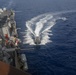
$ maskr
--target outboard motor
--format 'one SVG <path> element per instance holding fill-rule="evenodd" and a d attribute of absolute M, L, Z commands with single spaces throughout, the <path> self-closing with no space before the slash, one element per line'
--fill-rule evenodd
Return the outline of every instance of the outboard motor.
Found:
<path fill-rule="evenodd" d="M 37 45 L 41 43 L 40 37 L 38 36 L 36 36 L 34 41 L 36 45 Z"/>

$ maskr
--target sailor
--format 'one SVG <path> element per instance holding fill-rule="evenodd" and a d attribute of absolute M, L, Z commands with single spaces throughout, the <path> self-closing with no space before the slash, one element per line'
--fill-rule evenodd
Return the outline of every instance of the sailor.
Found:
<path fill-rule="evenodd" d="M 17 48 L 19 43 L 18 39 L 16 39 L 15 45 Z"/>
<path fill-rule="evenodd" d="M 13 36 L 11 36 L 10 39 L 12 41 L 15 43 L 15 39 L 17 39 Z"/>
<path fill-rule="evenodd" d="M 8 39 L 9 40 L 8 34 L 5 34 L 5 39 Z"/>

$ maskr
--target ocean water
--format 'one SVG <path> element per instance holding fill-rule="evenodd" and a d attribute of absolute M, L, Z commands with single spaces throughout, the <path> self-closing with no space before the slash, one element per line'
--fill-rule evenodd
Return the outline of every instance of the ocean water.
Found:
<path fill-rule="evenodd" d="M 29 70 L 27 71 L 29 72 L 33 75 L 76 75 L 76 0 L 21 0 L 23 1 L 15 0 L 7 0 L 9 1 L 4 0 L 0 0 L 0 6 L 1 8 L 6 7 L 7 9 L 11 9 L 15 10 L 16 16 L 15 18 L 17 23 L 17 28 L 22 28 L 18 30 L 19 36 L 22 42 L 21 47 L 21 48 L 25 50 L 21 52 L 24 53 L 25 53 L 27 58 L 28 66 Z M 37 46 L 36 46 L 34 42 L 34 38 L 35 36 L 39 36 L 41 39 L 41 44 Z"/>

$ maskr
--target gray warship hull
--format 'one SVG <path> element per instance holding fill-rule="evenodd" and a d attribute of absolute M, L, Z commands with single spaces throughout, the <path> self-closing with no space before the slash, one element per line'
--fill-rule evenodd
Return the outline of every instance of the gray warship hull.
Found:
<path fill-rule="evenodd" d="M 16 22 L 14 18 L 15 16 L 15 14 L 13 10 L 7 10 L 5 7 L 4 9 L 0 9 L 0 61 L 2 61 L 17 68 L 18 69 L 20 69 L 26 71 L 28 70 L 27 62 L 25 54 L 21 54 L 20 51 L 21 50 L 19 46 L 20 42 L 21 42 L 19 38 L 18 37 L 16 25 Z"/>

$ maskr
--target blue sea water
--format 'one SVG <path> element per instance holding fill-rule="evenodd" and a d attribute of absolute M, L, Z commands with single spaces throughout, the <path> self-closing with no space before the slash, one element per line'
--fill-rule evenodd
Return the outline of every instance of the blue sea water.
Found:
<path fill-rule="evenodd" d="M 51 30 L 53 35 L 49 35 L 50 39 L 51 40 L 53 41 L 44 45 L 37 46 L 26 44 L 24 44 L 22 43 L 21 48 L 26 49 L 21 52 L 26 54 L 29 69 L 28 71 L 33 75 L 76 75 L 76 0 L 7 0 L 9 1 L 4 0 L 0 0 L 0 6 L 1 8 L 6 7 L 7 9 L 11 9 L 15 10 L 16 15 L 17 27 L 22 29 L 18 30 L 19 36 L 21 39 L 23 43 L 23 41 L 24 37 L 23 39 L 24 34 L 21 34 L 25 32 L 26 28 L 25 24 L 26 22 L 31 20 L 33 18 L 38 16 L 39 15 L 48 13 L 52 14 L 50 13 L 59 13 L 58 16 L 64 17 L 68 20 L 65 21 L 61 20 L 61 19 L 56 21 L 56 24 L 49 30 Z M 27 49 L 27 48 L 31 48 L 32 46 L 32 49 L 30 50 L 26 50 Z"/>

